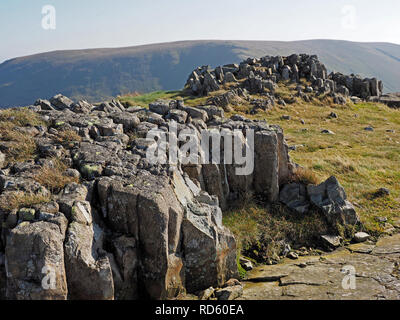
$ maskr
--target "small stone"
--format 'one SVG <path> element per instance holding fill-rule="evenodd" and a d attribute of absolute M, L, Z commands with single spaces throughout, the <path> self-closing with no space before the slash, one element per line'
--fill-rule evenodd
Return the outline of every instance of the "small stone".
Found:
<path fill-rule="evenodd" d="M 241 285 L 240 281 L 236 279 L 233 278 L 231 279 L 226 282 L 225 283 L 222 287 L 224 288 L 229 287 L 240 285 Z"/>
<path fill-rule="evenodd" d="M 342 239 L 340 236 L 328 235 L 322 235 L 321 238 L 324 245 L 330 248 L 336 248 L 340 246 L 341 244 Z"/>
<path fill-rule="evenodd" d="M 375 220 L 380 223 L 384 223 L 388 221 L 387 217 L 376 217 Z"/>
<path fill-rule="evenodd" d="M 326 134 L 333 135 L 335 134 L 333 131 L 325 129 L 324 128 L 321 132 L 322 134 Z"/>
<path fill-rule="evenodd" d="M 4 153 L 0 152 L 0 168 L 3 168 L 5 165 L 6 161 L 6 157 Z"/>
<path fill-rule="evenodd" d="M 218 300 L 234 300 L 240 297 L 243 293 L 243 287 L 240 285 L 235 285 L 237 286 L 232 286 L 217 290 L 215 293 Z"/>
<path fill-rule="evenodd" d="M 253 265 L 251 261 L 247 259 L 243 258 L 239 258 L 241 259 L 239 261 L 241 266 L 245 271 L 249 271 L 253 269 Z"/>
<path fill-rule="evenodd" d="M 289 258 L 293 260 L 295 260 L 299 258 L 298 254 L 294 252 L 290 252 L 287 256 Z"/>
<path fill-rule="evenodd" d="M 287 115 L 283 115 L 281 118 L 283 119 L 281 120 L 291 120 L 291 116 Z"/>
<path fill-rule="evenodd" d="M 390 194 L 390 190 L 386 188 L 381 188 L 374 193 L 374 197 L 382 197 L 389 196 Z"/>
<path fill-rule="evenodd" d="M 396 231 L 396 229 L 393 225 L 389 223 L 385 223 L 383 227 L 384 231 L 383 230 L 383 234 L 389 235 L 393 235 Z"/>
<path fill-rule="evenodd" d="M 336 113 L 332 112 L 331 112 L 329 116 L 329 118 L 338 118 L 338 115 Z"/>
<path fill-rule="evenodd" d="M 358 243 L 364 242 L 368 240 L 370 236 L 370 235 L 364 232 L 359 232 L 354 235 L 354 241 Z"/>
<path fill-rule="evenodd" d="M 374 131 L 374 128 L 371 126 L 369 126 L 363 129 L 366 131 L 370 131 L 370 132 Z"/>
<path fill-rule="evenodd" d="M 304 124 L 306 123 L 304 119 L 302 119 L 300 120 L 301 124 L 305 125 Z"/>
<path fill-rule="evenodd" d="M 65 174 L 66 176 L 74 178 L 78 178 L 79 180 L 80 176 L 81 176 L 79 171 L 75 169 L 69 168 L 67 170 L 66 168 Z"/>
<path fill-rule="evenodd" d="M 200 292 L 199 296 L 198 294 L 199 300 L 208 300 L 213 297 L 215 289 L 212 287 L 209 288 Z"/>

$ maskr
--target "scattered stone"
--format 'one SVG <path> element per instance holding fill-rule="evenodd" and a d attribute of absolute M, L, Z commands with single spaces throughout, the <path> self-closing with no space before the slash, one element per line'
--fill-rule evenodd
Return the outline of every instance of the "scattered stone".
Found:
<path fill-rule="evenodd" d="M 373 132 L 374 130 L 374 128 L 370 126 L 367 127 L 363 129 L 366 131 L 368 131 Z"/>
<path fill-rule="evenodd" d="M 309 209 L 310 205 L 307 199 L 307 194 L 306 187 L 301 184 L 294 183 L 290 184 L 286 184 L 282 189 L 280 193 L 280 201 L 296 212 L 302 214 L 306 213 Z"/>
<path fill-rule="evenodd" d="M 322 243 L 325 247 L 330 248 L 330 249 L 339 247 L 341 245 L 342 239 L 340 236 L 328 235 L 322 235 L 321 237 Z"/>
<path fill-rule="evenodd" d="M 338 222 L 341 225 L 354 225 L 359 222 L 359 218 L 352 204 L 347 200 L 347 196 L 343 188 L 335 177 L 331 177 L 316 187 L 312 185 L 307 186 L 307 192 L 312 204 L 319 208 L 324 214 L 328 222 L 334 227 L 335 227 Z"/>
<path fill-rule="evenodd" d="M 210 300 L 214 295 L 215 289 L 212 287 L 209 288 L 200 292 L 200 294 L 198 296 L 199 300 Z"/>
<path fill-rule="evenodd" d="M 299 255 L 296 253 L 292 251 L 293 252 L 291 252 L 286 256 L 289 258 L 293 260 L 295 260 L 299 258 Z"/>
<path fill-rule="evenodd" d="M 253 269 L 253 265 L 251 261 L 242 257 L 241 257 L 239 261 L 242 268 L 246 271 L 251 271 Z"/>
<path fill-rule="evenodd" d="M 335 134 L 333 131 L 325 129 L 324 128 L 321 132 L 322 134 L 326 134 L 333 135 Z"/>
<path fill-rule="evenodd" d="M 375 198 L 385 197 L 390 195 L 390 190 L 386 188 L 381 188 L 375 192 L 374 195 Z"/>
<path fill-rule="evenodd" d="M 370 237 L 370 235 L 364 232 L 359 232 L 354 235 L 354 241 L 358 243 L 361 243 L 367 241 Z"/>
<path fill-rule="evenodd" d="M 222 287 L 223 288 L 236 286 L 241 285 L 240 281 L 236 279 L 232 278 L 233 279 L 229 279 Z"/>
<path fill-rule="evenodd" d="M 218 300 L 234 300 L 242 296 L 243 292 L 243 288 L 242 285 L 237 285 L 235 286 L 230 286 L 225 288 L 219 289 L 216 292 L 215 290 L 215 294 Z"/>

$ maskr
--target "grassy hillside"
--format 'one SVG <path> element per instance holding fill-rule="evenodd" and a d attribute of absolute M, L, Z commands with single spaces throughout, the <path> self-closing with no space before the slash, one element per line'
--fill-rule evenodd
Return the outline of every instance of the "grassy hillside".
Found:
<path fill-rule="evenodd" d="M 66 51 L 57 51 L 13 59 L 0 64 L 0 107 L 32 104 L 38 98 L 48 98 L 58 93 L 62 93 L 75 99 L 84 98 L 94 102 L 130 92 L 139 92 L 144 93 L 159 90 L 178 90 L 183 87 L 189 73 L 197 66 L 208 64 L 212 66 L 241 61 L 247 57 L 257 57 L 265 55 L 288 55 L 292 53 L 316 53 L 329 69 L 346 73 L 358 73 L 364 76 L 375 76 L 383 80 L 387 91 L 400 91 L 400 45 L 384 43 L 360 43 L 330 40 L 311 40 L 309 41 L 283 42 L 255 41 L 188 41 L 122 48 Z"/>
<path fill-rule="evenodd" d="M 391 222 L 400 220 L 400 143 L 400 110 L 391 109 L 382 104 L 368 103 L 354 104 L 350 102 L 344 106 L 333 104 L 331 98 L 327 97 L 307 103 L 296 97 L 296 103 L 285 106 L 275 106 L 272 110 L 260 112 L 252 117 L 245 112 L 251 108 L 246 104 L 232 107 L 235 112 L 251 118 L 264 119 L 273 124 L 279 124 L 284 130 L 288 145 L 297 147 L 289 153 L 294 161 L 309 170 L 313 179 L 321 182 L 333 175 L 337 177 L 347 192 L 349 200 L 353 202 L 367 230 L 376 234 L 384 231 L 384 225 L 377 221 L 376 217 L 385 217 Z M 271 214 L 262 212 L 256 207 L 252 207 L 241 212 L 233 212 L 225 219 L 229 226 L 247 238 L 257 230 L 257 220 L 260 216 L 265 220 Z M 186 105 L 202 105 L 207 98 L 198 98 L 187 96 L 182 92 L 159 92 L 134 97 L 130 96 L 119 97 L 121 101 L 133 105 L 145 105 L 157 98 L 183 98 Z M 313 221 L 303 220 L 301 225 L 293 224 L 290 219 L 282 218 L 273 225 L 269 231 L 274 232 L 276 225 L 293 233 L 293 225 L 304 231 L 317 228 Z M 281 85 L 277 92 L 283 97 L 295 92 L 295 84 Z M 389 196 L 375 198 L 374 193 L 381 188 L 388 188 L 391 192 Z M 334 135 L 320 133 L 325 129 L 333 131 Z M 283 120 L 282 115 L 289 115 L 292 120 Z M 373 126 L 374 131 L 366 131 L 365 127 Z M 337 118 L 328 117 L 333 112 L 337 114 Z M 262 98 L 254 94 L 253 98 Z"/>

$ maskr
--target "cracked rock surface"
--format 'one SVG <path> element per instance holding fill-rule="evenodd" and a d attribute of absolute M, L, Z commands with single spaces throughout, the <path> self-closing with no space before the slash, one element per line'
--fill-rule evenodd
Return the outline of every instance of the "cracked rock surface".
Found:
<path fill-rule="evenodd" d="M 259 267 L 250 272 L 247 280 L 244 285 L 242 300 L 285 300 L 290 299 L 331 300 L 396 300 L 400 299 L 400 233 L 391 237 L 382 238 L 375 244 L 368 243 L 354 244 L 345 248 L 341 248 L 332 253 L 321 256 L 302 257 L 295 261 L 285 260 L 282 264 L 270 266 Z M 354 275 L 354 286 L 348 286 L 349 280 Z"/>

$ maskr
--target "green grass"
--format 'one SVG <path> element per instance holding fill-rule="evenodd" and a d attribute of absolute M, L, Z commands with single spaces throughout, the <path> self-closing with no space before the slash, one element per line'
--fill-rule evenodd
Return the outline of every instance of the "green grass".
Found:
<path fill-rule="evenodd" d="M 284 240 L 299 247 L 305 246 L 309 247 L 314 246 L 319 235 L 327 232 L 329 228 L 324 218 L 318 212 L 311 212 L 306 215 L 293 214 L 282 207 L 278 205 L 267 208 L 255 203 L 249 203 L 241 208 L 230 210 L 224 213 L 223 222 L 233 233 L 238 241 L 238 249 L 245 255 L 259 262 L 264 262 L 271 257 L 280 255 L 282 248 L 281 241 Z"/>
<path fill-rule="evenodd" d="M 135 94 L 123 96 L 117 98 L 123 103 L 125 103 L 131 106 L 135 106 L 148 107 L 148 104 L 158 99 L 178 99 L 179 97 L 179 91 L 157 91 L 153 92 L 140 95 Z"/>
<path fill-rule="evenodd" d="M 136 94 L 132 94 L 116 97 L 122 103 L 129 106 L 138 106 L 146 108 L 148 107 L 149 103 L 153 102 L 159 99 L 164 99 L 183 100 L 187 106 L 205 105 L 209 97 L 199 97 L 190 95 L 184 91 L 157 91 L 153 92 L 140 95 Z M 211 96 L 212 95 L 216 95 L 221 93 L 222 91 L 212 92 Z"/>

